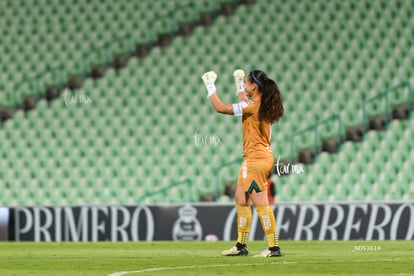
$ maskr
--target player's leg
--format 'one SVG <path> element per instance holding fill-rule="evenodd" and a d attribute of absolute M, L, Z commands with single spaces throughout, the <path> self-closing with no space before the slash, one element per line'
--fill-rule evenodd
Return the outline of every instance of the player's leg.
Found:
<path fill-rule="evenodd" d="M 246 165 L 244 161 L 241 167 L 239 178 L 235 194 L 235 199 L 237 215 L 237 226 L 238 236 L 236 245 L 231 248 L 227 250 L 222 251 L 222 255 L 229 256 L 244 256 L 248 255 L 247 242 L 248 237 L 250 229 L 252 217 L 252 211 L 250 205 L 250 201 L 248 196 L 243 185 L 244 174 L 245 170 L 243 167 Z"/>
<path fill-rule="evenodd" d="M 269 206 L 267 196 L 266 190 L 258 192 L 254 191 L 249 195 L 252 201 L 258 214 L 259 219 L 261 223 L 262 228 L 267 240 L 268 244 L 268 249 L 262 252 L 259 256 L 268 257 L 281 257 L 281 251 L 279 245 L 278 234 L 277 236 L 276 219 L 274 213 L 271 207 Z"/>
<path fill-rule="evenodd" d="M 249 165 L 253 179 L 248 190 L 250 199 L 255 207 L 264 233 L 268 243 L 268 249 L 261 254 L 265 257 L 277 257 L 281 256 L 276 226 L 276 219 L 273 211 L 269 205 L 267 193 L 267 178 L 273 166 L 273 156 L 256 161 Z"/>
<path fill-rule="evenodd" d="M 237 247 L 242 250 L 245 249 L 247 254 L 247 246 L 246 246 L 251 224 L 252 216 L 252 211 L 250 205 L 249 199 L 245 191 L 243 186 L 238 186 L 236 190 L 236 198 L 237 220 L 237 227 L 238 235 L 236 248 Z"/>
<path fill-rule="evenodd" d="M 222 255 L 229 256 L 248 256 L 247 241 L 250 229 L 252 217 L 252 211 L 250 205 L 245 203 L 249 201 L 246 199 L 244 202 L 236 201 L 237 219 L 237 228 L 238 234 L 237 241 L 236 245 L 231 248 L 227 250 L 222 251 Z M 237 198 L 237 194 L 244 194 L 244 198 L 245 196 L 244 188 L 241 186 L 236 187 L 236 200 Z"/>

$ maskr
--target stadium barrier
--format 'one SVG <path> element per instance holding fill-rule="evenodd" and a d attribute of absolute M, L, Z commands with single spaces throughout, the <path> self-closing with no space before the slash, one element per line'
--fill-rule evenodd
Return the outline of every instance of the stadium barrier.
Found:
<path fill-rule="evenodd" d="M 42 95 L 47 89 L 51 88 L 51 85 L 55 85 L 56 89 L 63 90 L 65 87 L 65 81 L 63 65 L 59 65 L 50 68 L 33 76 L 34 77 L 27 78 L 16 84 L 14 86 L 11 97 L 13 104 L 14 110 L 17 110 L 22 103 L 21 102 L 26 96 L 31 95 L 35 98 L 36 101 L 40 100 Z"/>
<path fill-rule="evenodd" d="M 0 241 L 8 240 L 8 234 L 9 216 L 9 209 L 5 207 L 0 207 Z"/>
<path fill-rule="evenodd" d="M 313 133 L 313 143 L 312 147 L 313 157 L 312 159 L 316 159 L 319 152 L 318 142 L 321 138 L 318 132 L 319 127 L 324 126 L 322 125 L 327 125 L 332 122 L 336 123 L 337 131 L 335 137 L 336 136 L 338 148 L 340 147 L 341 143 L 342 123 L 341 119 L 339 115 L 334 114 L 327 118 L 320 121 L 301 130 L 295 132 L 291 135 L 290 140 L 290 161 L 292 165 L 295 161 L 295 150 L 294 152 L 295 138 L 301 136 L 309 132 Z"/>
<path fill-rule="evenodd" d="M 186 178 L 184 179 L 173 183 L 154 191 L 148 191 L 143 194 L 140 198 L 138 198 L 137 202 L 145 202 L 145 200 L 154 196 L 158 196 L 161 195 L 165 198 L 163 202 L 167 203 L 171 203 L 168 200 L 168 194 L 170 194 L 171 193 L 173 188 L 176 188 L 181 190 L 185 196 L 181 198 L 185 198 L 188 202 L 192 202 L 199 199 L 197 199 L 193 198 L 194 191 L 193 190 L 193 185 L 190 179 Z"/>
<path fill-rule="evenodd" d="M 232 205 L 226 204 L 196 203 L 198 204 L 115 206 L 41 206 L 19 207 L 10 208 L 9 239 L 15 241 L 55 242 L 66 241 L 86 242 L 91 241 L 144 241 L 167 240 L 204 240 L 208 236 L 214 235 L 220 240 L 235 240 L 237 231 L 236 216 L 236 208 Z M 356 202 L 354 203 L 327 203 L 323 204 L 301 203 L 283 203 L 272 206 L 276 216 L 280 240 L 414 240 L 414 202 Z M 264 237 L 256 211 L 253 211 L 252 224 L 249 240 L 263 240 Z"/>
<path fill-rule="evenodd" d="M 236 166 L 239 167 L 243 160 L 244 159 L 240 157 L 236 159 L 223 164 L 222 164 L 216 168 L 215 167 L 214 173 L 216 181 L 215 186 L 214 193 L 215 199 L 218 199 L 220 196 L 221 191 L 223 190 L 224 186 L 222 179 L 222 171 L 227 168 L 232 166 Z"/>
<path fill-rule="evenodd" d="M 367 109 L 372 104 L 376 104 L 380 101 L 383 101 L 384 110 L 379 113 L 383 116 L 384 120 L 384 126 L 385 130 L 388 126 L 388 124 L 392 119 L 392 114 L 391 110 L 394 106 L 390 99 L 393 93 L 400 93 L 398 96 L 399 99 L 402 99 L 404 95 L 400 95 L 405 91 L 407 91 L 407 99 L 402 103 L 407 103 L 408 111 L 407 109 L 408 117 L 411 112 L 413 107 L 414 93 L 410 84 L 407 80 L 397 85 L 377 94 L 370 98 L 363 101 L 362 110 L 362 136 L 369 130 L 368 125 L 368 119 L 369 115 Z"/>
<path fill-rule="evenodd" d="M 297 158 L 300 163 L 310 164 L 315 161 L 321 149 L 319 145 L 321 138 L 330 138 L 335 140 L 336 146 L 334 147 L 336 153 L 340 148 L 341 144 L 345 138 L 342 134 L 343 132 L 343 124 L 342 119 L 338 114 L 334 114 L 329 117 L 307 127 L 293 133 L 290 137 L 290 162 L 294 163 Z M 392 119 L 392 109 L 398 107 L 398 106 L 389 99 L 393 96 L 399 99 L 400 104 L 406 105 L 407 118 L 414 107 L 414 93 L 409 81 L 405 81 L 382 92 L 378 93 L 372 97 L 363 101 L 361 109 L 362 118 L 361 127 L 361 133 L 363 137 L 368 130 L 368 120 L 380 115 L 385 120 L 383 121 L 385 130 Z M 308 139 L 311 146 L 304 153 L 308 155 L 303 158 L 298 154 L 295 145 L 297 144 L 296 139 L 303 137 L 311 133 L 313 137 Z M 368 107 L 373 104 L 377 104 L 382 100 L 384 108 L 379 114 L 368 114 Z M 320 137 L 318 129 L 323 126 L 329 126 L 332 130 L 333 137 Z M 337 124 L 333 127 L 328 124 L 332 122 Z M 406 99 L 404 99 L 404 95 L 400 95 L 405 92 L 406 92 Z M 395 96 L 396 92 L 400 94 Z"/>

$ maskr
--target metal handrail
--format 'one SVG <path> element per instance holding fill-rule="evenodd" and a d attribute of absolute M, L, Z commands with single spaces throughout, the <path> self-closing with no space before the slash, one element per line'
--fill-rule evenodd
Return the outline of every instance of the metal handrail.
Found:
<path fill-rule="evenodd" d="M 389 109 L 389 94 L 398 92 L 402 88 L 408 88 L 409 93 L 408 98 L 408 107 L 409 105 L 408 111 L 409 115 L 412 110 L 412 105 L 414 96 L 412 88 L 408 80 L 401 83 L 375 95 L 372 97 L 364 100 L 362 108 L 362 135 L 364 136 L 367 131 L 367 117 L 366 105 L 379 100 L 385 100 L 384 116 L 385 114 L 385 126 L 387 129 L 390 119 L 391 113 Z"/>
<path fill-rule="evenodd" d="M 301 130 L 295 132 L 291 135 L 290 140 L 290 161 L 292 165 L 294 162 L 294 151 L 295 137 L 300 136 L 308 132 L 313 132 L 314 136 L 313 149 L 315 157 L 318 155 L 318 131 L 318 127 L 332 121 L 337 121 L 338 123 L 338 147 L 342 146 L 341 145 L 341 141 L 342 123 L 340 116 L 336 114 L 335 114 L 331 116 L 314 124 L 307 127 Z"/>

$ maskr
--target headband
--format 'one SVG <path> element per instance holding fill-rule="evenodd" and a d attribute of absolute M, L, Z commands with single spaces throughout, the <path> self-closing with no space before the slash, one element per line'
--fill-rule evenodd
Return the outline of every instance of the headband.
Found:
<path fill-rule="evenodd" d="M 255 83 L 257 83 L 260 88 L 263 88 L 263 85 L 261 81 L 257 79 L 254 73 L 254 72 L 253 70 L 250 74 L 252 77 Z"/>

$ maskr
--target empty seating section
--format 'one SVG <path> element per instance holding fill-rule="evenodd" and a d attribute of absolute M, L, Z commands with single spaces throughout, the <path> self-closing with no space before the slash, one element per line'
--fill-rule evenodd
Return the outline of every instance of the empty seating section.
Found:
<path fill-rule="evenodd" d="M 13 104 L 12 93 L 16 92 L 19 104 L 25 94 L 33 94 L 33 88 L 17 87 L 20 82 L 37 75 L 57 66 L 62 66 L 65 80 L 70 75 L 81 74 L 85 68 L 85 60 L 92 64 L 101 63 L 106 60 L 106 56 L 121 52 L 131 51 L 136 43 L 142 43 L 153 42 L 159 33 L 167 32 L 173 29 L 177 29 L 177 24 L 183 21 L 195 20 L 200 11 L 208 11 L 217 9 L 222 1 L 197 1 L 193 4 L 189 1 L 171 1 L 167 0 L 153 1 L 149 0 L 135 1 L 101 1 L 97 0 L 85 1 L 70 0 L 66 1 L 39 1 L 7 0 L 0 3 L 1 14 L 0 19 L 2 42 L 0 46 L 0 63 L 3 74 L 0 80 L 0 106 L 9 106 Z M 180 19 L 175 21 L 170 19 L 177 17 L 166 16 L 170 11 L 183 10 L 186 14 L 177 14 Z M 55 76 L 53 82 L 60 80 Z M 106 48 L 102 46 L 106 44 L 110 45 Z M 181 8 L 190 5 L 185 9 Z M 55 83 L 45 83 L 49 85 Z"/>
<path fill-rule="evenodd" d="M 148 57 L 142 59 L 132 58 L 123 70 L 108 69 L 103 78 L 97 80 L 85 79 L 81 90 L 67 91 L 51 103 L 41 100 L 33 111 L 26 113 L 19 111 L 0 127 L 0 188 L 0 203 L 8 205 L 47 204 L 132 204 L 141 203 L 143 195 L 159 190 L 179 181 L 191 180 L 191 190 L 185 183 L 170 190 L 144 199 L 144 203 L 155 203 L 187 201 L 190 194 L 195 201 L 200 195 L 214 193 L 217 186 L 223 191 L 225 183 L 235 181 L 238 173 L 238 162 L 219 170 L 222 165 L 241 158 L 241 119 L 215 113 L 208 101 L 200 77 L 206 70 L 215 70 L 219 76 L 216 85 L 223 100 L 230 103 L 235 101 L 232 74 L 235 69 L 262 69 L 275 79 L 281 89 L 285 107 L 285 117 L 272 128 L 273 149 L 276 156 L 286 160 L 290 155 L 289 141 L 292 134 L 332 115 L 339 114 L 343 126 L 361 125 L 363 101 L 404 81 L 414 84 L 414 50 L 410 42 L 413 32 L 414 7 L 405 1 L 273 1 L 257 0 L 254 5 L 240 5 L 230 17 L 218 16 L 211 27 L 196 27 L 190 37 L 175 37 L 169 47 L 153 47 Z M 65 1 L 65 5 L 43 1 L 23 6 L 21 1 L 2 1 L 0 23 L 9 27 L 3 31 L 4 41 L 1 45 L 0 63 L 4 72 L 0 80 L 0 105 L 10 105 L 13 85 L 54 65 L 62 64 L 65 77 L 83 70 L 84 52 L 123 35 L 130 35 L 133 43 L 120 39 L 110 54 L 130 49 L 137 42 L 151 42 L 152 36 L 149 25 L 159 34 L 177 26 L 160 21 L 150 25 L 166 11 L 179 10 L 176 15 L 193 20 L 198 14 L 181 9 L 182 1 Z M 385 132 L 368 132 L 361 144 L 344 143 L 338 155 L 320 154 L 313 166 L 304 166 L 304 172 L 286 177 L 275 177 L 279 201 L 407 200 L 414 196 L 414 176 L 411 169 L 414 165 L 413 116 L 407 121 L 393 121 Z M 219 10 L 220 2 L 197 0 L 194 9 L 201 11 Z M 391 95 L 392 104 L 406 102 L 409 96 L 406 88 Z M 330 124 L 320 128 L 318 134 L 323 137 L 336 135 L 336 125 Z M 370 116 L 384 111 L 380 100 L 366 106 Z M 297 138 L 297 148 L 313 146 L 312 135 Z M 92 102 L 80 102 L 88 97 Z"/>
<path fill-rule="evenodd" d="M 366 135 L 364 141 L 360 143 L 345 142 L 340 152 L 336 154 L 321 153 L 314 165 L 304 166 L 304 172 L 299 174 L 292 174 L 286 177 L 273 176 L 278 188 L 278 200 L 283 201 L 333 201 L 410 200 L 414 197 L 414 174 L 412 170 L 414 163 L 414 151 L 413 134 L 414 119 L 412 115 L 410 120 L 404 121 L 391 121 L 388 131 L 382 132 L 369 131 Z"/>

